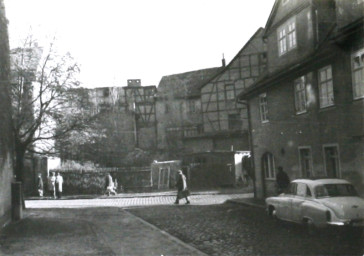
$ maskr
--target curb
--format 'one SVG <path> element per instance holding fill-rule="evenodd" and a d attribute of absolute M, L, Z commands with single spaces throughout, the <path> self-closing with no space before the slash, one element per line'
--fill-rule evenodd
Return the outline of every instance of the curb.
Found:
<path fill-rule="evenodd" d="M 190 251 L 194 253 L 193 255 L 209 256 L 207 254 L 188 244 L 179 239 L 165 231 L 160 229 L 154 225 L 135 215 L 126 210 L 122 210 L 140 221 L 144 224 L 155 230 L 160 232 L 161 234 L 165 236 L 169 239 L 188 249 Z"/>
<path fill-rule="evenodd" d="M 230 199 L 225 202 L 229 203 L 236 204 L 252 207 L 263 209 L 265 209 L 265 205 L 262 205 L 254 203 L 241 201 L 233 199 Z"/>

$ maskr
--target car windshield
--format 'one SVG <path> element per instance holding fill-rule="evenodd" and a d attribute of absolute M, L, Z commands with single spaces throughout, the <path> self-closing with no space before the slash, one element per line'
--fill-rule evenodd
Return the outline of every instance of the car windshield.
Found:
<path fill-rule="evenodd" d="M 332 197 L 351 196 L 356 196 L 358 195 L 353 185 L 349 184 L 324 184 L 326 185 L 321 185 L 316 187 L 315 190 L 315 194 L 317 198 L 328 197 Z"/>

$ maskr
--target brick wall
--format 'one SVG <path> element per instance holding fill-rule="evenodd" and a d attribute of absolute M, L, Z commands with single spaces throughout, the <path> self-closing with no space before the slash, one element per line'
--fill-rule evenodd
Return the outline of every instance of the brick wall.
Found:
<path fill-rule="evenodd" d="M 3 0 L 0 0 L 0 229 L 10 220 L 11 204 L 11 182 L 13 177 L 12 160 L 12 137 L 10 127 L 11 114 L 10 111 L 11 108 L 9 96 L 9 75 L 10 71 L 9 58 L 9 47 L 7 27 L 7 21 L 5 15 L 5 10 Z"/>

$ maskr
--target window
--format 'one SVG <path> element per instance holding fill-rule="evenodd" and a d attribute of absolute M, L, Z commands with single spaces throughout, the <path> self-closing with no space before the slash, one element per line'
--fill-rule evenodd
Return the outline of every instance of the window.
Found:
<path fill-rule="evenodd" d="M 332 70 L 330 65 L 319 70 L 319 87 L 320 103 L 320 107 L 322 108 L 334 105 L 334 98 L 333 85 Z"/>
<path fill-rule="evenodd" d="M 300 166 L 302 177 L 307 178 L 311 177 L 312 175 L 312 160 L 311 149 L 309 148 L 299 148 L 299 154 Z"/>
<path fill-rule="evenodd" d="M 265 177 L 265 178 L 270 179 L 274 179 L 275 177 L 275 167 L 274 158 L 272 154 L 270 153 L 265 153 L 262 158 L 262 165 Z"/>
<path fill-rule="evenodd" d="M 364 97 L 364 48 L 352 54 L 352 69 L 353 89 L 354 99 L 360 98 Z"/>
<path fill-rule="evenodd" d="M 324 146 L 324 150 L 325 164 L 326 175 L 330 178 L 339 178 L 340 176 L 339 163 L 339 159 L 338 146 Z"/>
<path fill-rule="evenodd" d="M 148 89 L 150 88 L 144 90 L 145 96 L 145 100 L 152 100 L 154 97 L 154 89 Z"/>
<path fill-rule="evenodd" d="M 188 100 L 188 110 L 191 114 L 192 113 L 196 112 L 196 107 L 195 103 L 196 104 L 195 100 Z"/>
<path fill-rule="evenodd" d="M 241 130 L 242 126 L 242 121 L 239 114 L 229 114 L 228 117 L 228 126 L 229 130 Z"/>
<path fill-rule="evenodd" d="M 295 18 L 289 20 L 288 21 L 278 28 L 278 39 L 279 55 L 282 55 L 288 51 L 289 51 L 296 47 L 296 31 Z"/>
<path fill-rule="evenodd" d="M 297 112 L 297 114 L 306 112 L 307 105 L 306 88 L 306 80 L 305 75 L 294 81 L 295 100 L 296 114 Z"/>
<path fill-rule="evenodd" d="M 306 192 L 307 188 L 306 184 L 301 183 L 297 183 L 296 195 L 299 196 L 304 197 L 306 196 Z"/>
<path fill-rule="evenodd" d="M 235 96 L 234 85 L 226 85 L 225 87 L 226 99 L 227 101 L 234 100 L 235 98 Z"/>
<path fill-rule="evenodd" d="M 260 109 L 261 121 L 264 122 L 268 122 L 268 113 L 267 98 L 266 93 L 259 95 L 259 103 Z"/>
<path fill-rule="evenodd" d="M 295 22 L 288 24 L 288 49 L 291 49 L 295 47 L 296 45 L 296 35 L 295 30 L 296 32 L 295 26 Z"/>
<path fill-rule="evenodd" d="M 286 32 L 284 28 L 283 30 L 279 31 L 279 55 L 280 55 L 284 54 L 287 50 L 286 43 Z"/>

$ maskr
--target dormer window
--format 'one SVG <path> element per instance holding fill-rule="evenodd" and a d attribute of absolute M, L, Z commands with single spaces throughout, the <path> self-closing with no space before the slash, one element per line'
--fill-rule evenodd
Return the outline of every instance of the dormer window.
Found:
<path fill-rule="evenodd" d="M 291 50 L 296 47 L 297 44 L 296 39 L 296 21 L 294 16 L 293 18 L 289 20 L 278 28 L 278 40 L 279 56 L 280 56 Z"/>

